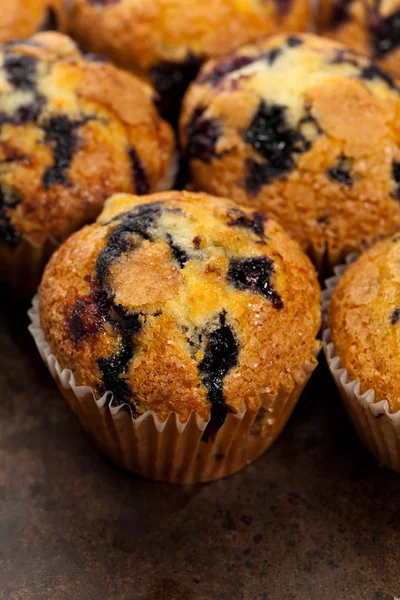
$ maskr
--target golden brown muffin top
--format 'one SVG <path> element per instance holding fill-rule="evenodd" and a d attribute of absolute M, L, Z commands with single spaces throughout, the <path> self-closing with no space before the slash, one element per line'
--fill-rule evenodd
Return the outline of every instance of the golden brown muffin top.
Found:
<path fill-rule="evenodd" d="M 320 32 L 357 50 L 368 54 L 396 76 L 400 77 L 400 0 L 321 0 L 318 4 L 318 26 Z"/>
<path fill-rule="evenodd" d="M 400 371 L 399 367 L 400 353 L 400 236 L 396 235 L 378 243 L 367 251 L 348 268 L 340 281 L 333 295 L 329 313 L 329 323 L 332 333 L 332 339 L 342 366 L 348 370 L 351 378 L 360 380 L 362 394 L 372 388 L 376 393 L 376 402 L 387 399 L 392 412 L 400 410 Z"/>
<path fill-rule="evenodd" d="M 123 67 L 136 70 L 148 75 L 161 96 L 164 112 L 172 113 L 189 82 L 195 77 L 200 65 L 206 58 L 222 55 L 245 43 L 281 31 L 305 30 L 309 26 L 310 14 L 309 0 L 107 0 L 72 0 L 71 33 L 84 48 L 107 55 Z"/>
<path fill-rule="evenodd" d="M 331 263 L 339 262 L 347 252 L 397 229 L 400 225 L 400 95 L 397 83 L 367 58 L 329 40 L 313 35 L 275 36 L 243 48 L 223 59 L 207 63 L 185 96 L 181 120 L 181 140 L 187 156 L 194 184 L 209 193 L 224 195 L 262 210 L 279 221 L 307 249 L 316 249 L 321 258 L 326 253 Z"/>
<path fill-rule="evenodd" d="M 2 0 L 0 3 L 0 43 L 23 39 L 28 37 L 39 31 L 52 30 L 66 31 L 67 22 L 63 0 Z"/>
<path fill-rule="evenodd" d="M 172 129 L 159 117 L 154 105 L 152 89 L 141 81 L 93 55 L 82 56 L 72 40 L 58 33 L 41 33 L 23 42 L 10 43 L 0 47 L 0 241 L 12 247 L 17 245 L 23 236 L 35 245 L 41 245 L 47 237 L 59 240 L 97 216 L 105 199 L 115 191 L 133 191 L 141 194 L 156 190 L 170 164 L 174 146 Z"/>
<path fill-rule="evenodd" d="M 275 395 L 281 385 L 292 388 L 304 362 L 311 360 L 320 321 L 320 292 L 313 267 L 296 242 L 290 239 L 281 227 L 261 214 L 244 209 L 225 199 L 187 192 L 172 191 L 143 197 L 119 194 L 109 199 L 97 222 L 72 235 L 52 257 L 45 271 L 40 290 L 40 317 L 45 336 L 62 368 L 70 368 L 79 384 L 91 385 L 99 395 L 110 389 L 116 404 L 129 403 L 135 417 L 151 409 L 163 421 L 174 410 L 184 422 L 193 410 L 206 420 L 211 413 L 213 426 L 220 427 L 228 412 L 240 411 L 244 400 L 250 408 L 259 407 L 262 393 Z"/>

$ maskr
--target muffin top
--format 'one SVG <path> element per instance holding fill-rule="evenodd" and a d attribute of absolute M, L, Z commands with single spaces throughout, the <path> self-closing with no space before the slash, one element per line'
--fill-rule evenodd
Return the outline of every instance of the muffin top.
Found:
<path fill-rule="evenodd" d="M 0 49 L 0 243 L 16 247 L 23 237 L 38 246 L 48 237 L 57 241 L 98 215 L 105 199 L 116 190 L 142 194 L 155 190 L 165 176 L 170 163 L 174 145 L 172 129 L 158 115 L 154 105 L 152 89 L 138 79 L 91 55 L 83 56 L 69 38 L 57 33 L 40 33 L 26 41 L 5 44 Z"/>
<path fill-rule="evenodd" d="M 360 380 L 362 393 L 374 388 L 376 395 L 376 402 L 387 398 L 391 412 L 400 411 L 400 236 L 396 235 L 378 243 L 367 251 L 348 268 L 339 283 L 333 295 L 329 311 L 329 323 L 332 333 L 332 340 L 336 348 L 336 353 L 340 358 L 342 367 L 346 368 L 352 378 Z"/>
<path fill-rule="evenodd" d="M 331 263 L 338 263 L 347 252 L 397 229 L 400 224 L 400 94 L 396 83 L 367 58 L 331 41 L 310 34 L 272 37 L 242 49 L 219 61 L 209 61 L 189 89 L 185 98 L 181 120 L 181 138 L 194 184 L 207 192 L 228 196 L 258 208 L 280 221 L 305 249 L 315 250 L 320 258 L 327 257 Z"/>
<path fill-rule="evenodd" d="M 400 0 L 322 0 L 318 3 L 319 9 L 319 31 L 357 50 L 365 52 L 370 55 L 387 69 L 397 76 L 400 77 Z"/>
<path fill-rule="evenodd" d="M 135 417 L 150 409 L 163 421 L 173 410 L 183 422 L 195 411 L 205 420 L 211 415 L 210 427 L 215 430 L 223 424 L 227 413 L 241 410 L 244 400 L 249 408 L 259 407 L 262 394 L 275 395 L 281 385 L 292 388 L 304 362 L 311 360 L 320 321 L 320 292 L 313 267 L 298 245 L 273 221 L 222 198 L 186 192 L 171 191 L 143 197 L 119 194 L 109 199 L 97 221 L 72 235 L 55 253 L 46 268 L 40 288 L 40 317 L 45 336 L 61 367 L 71 369 L 78 383 L 92 386 L 100 396 L 107 390 L 113 392 L 115 404 L 129 403 Z"/>
<path fill-rule="evenodd" d="M 6 42 L 18 39 L 23 39 L 32 35 L 36 32 L 47 30 L 55 30 L 64 31 L 66 28 L 66 16 L 63 0 L 8 0 L 1 3 L 0 38 L 0 43 Z"/>
<path fill-rule="evenodd" d="M 196 74 L 205 58 L 224 54 L 245 43 L 281 30 L 289 31 L 306 29 L 309 22 L 309 5 L 307 0 L 117 0 L 110 1 L 72 0 L 71 31 L 85 49 L 106 54 L 123 67 L 139 70 L 149 76 L 166 104 L 171 93 L 175 102 Z M 173 110 L 173 105 L 167 108 Z"/>

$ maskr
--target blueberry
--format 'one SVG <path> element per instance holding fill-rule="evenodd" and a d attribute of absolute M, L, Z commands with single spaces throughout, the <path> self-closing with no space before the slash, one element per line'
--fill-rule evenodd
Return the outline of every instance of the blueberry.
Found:
<path fill-rule="evenodd" d="M 7 80 L 15 89 L 23 91 L 30 91 L 35 90 L 36 86 L 35 78 L 36 74 L 37 59 L 32 56 L 15 54 L 6 52 L 4 56 L 3 68 L 5 72 Z"/>
<path fill-rule="evenodd" d="M 400 320 L 400 308 L 398 308 L 394 310 L 391 316 L 391 324 L 394 325 Z"/>
<path fill-rule="evenodd" d="M 226 405 L 223 393 L 223 381 L 230 369 L 236 366 L 238 362 L 239 344 L 232 329 L 226 321 L 226 316 L 224 312 L 219 315 L 219 327 L 209 334 L 203 360 L 198 365 L 199 370 L 203 375 L 202 381 L 208 392 L 208 399 L 211 404 L 211 418 L 204 432 L 202 439 L 206 441 L 214 438 L 217 432 L 223 424 L 229 411 L 229 407 Z"/>
<path fill-rule="evenodd" d="M 271 279 L 275 272 L 273 260 L 267 257 L 251 257 L 240 259 L 231 259 L 227 276 L 229 283 L 239 290 L 248 291 L 255 293 L 260 294 L 271 302 L 273 307 L 278 310 L 282 309 L 284 305 L 280 295 L 274 288 L 271 282 Z"/>
<path fill-rule="evenodd" d="M 265 237 L 264 232 L 264 225 L 267 219 L 267 217 L 261 213 L 257 212 L 254 212 L 250 215 L 247 214 L 240 209 L 236 208 L 229 209 L 228 217 L 232 220 L 227 224 L 230 226 L 235 226 L 242 227 L 248 229 L 252 231 L 258 236 L 263 239 Z"/>
<path fill-rule="evenodd" d="M 376 58 L 380 58 L 400 47 L 400 9 L 384 18 L 379 15 L 376 9 L 370 25 L 370 33 L 372 46 L 374 50 L 374 55 Z"/>
<path fill-rule="evenodd" d="M 353 181 L 351 174 L 351 166 L 349 160 L 344 155 L 340 155 L 337 164 L 331 168 L 327 169 L 327 175 L 331 180 L 348 187 L 352 187 Z"/>
<path fill-rule="evenodd" d="M 175 242 L 170 234 L 166 235 L 167 242 L 171 250 L 173 257 L 179 265 L 183 269 L 190 257 L 183 248 L 182 248 Z"/>
<path fill-rule="evenodd" d="M 217 156 L 215 148 L 217 142 L 222 134 L 220 122 L 216 119 L 204 117 L 204 109 L 198 107 L 193 111 L 192 116 L 187 126 L 187 156 L 204 162 L 208 162 L 213 158 Z"/>
<path fill-rule="evenodd" d="M 393 195 L 397 200 L 400 200 L 400 162 L 396 161 L 393 161 L 392 166 L 392 176 L 396 184 L 395 191 Z"/>
<path fill-rule="evenodd" d="M 372 63 L 367 67 L 363 68 L 360 75 L 362 79 L 369 80 L 379 79 L 387 84 L 390 89 L 398 90 L 398 88 L 394 81 L 392 77 L 376 65 Z"/>

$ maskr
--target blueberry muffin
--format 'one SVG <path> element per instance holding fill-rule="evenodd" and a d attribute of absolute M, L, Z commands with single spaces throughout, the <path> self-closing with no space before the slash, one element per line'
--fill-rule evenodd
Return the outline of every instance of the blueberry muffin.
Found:
<path fill-rule="evenodd" d="M 366 445 L 383 462 L 400 470 L 400 377 L 399 365 L 400 345 L 400 235 L 396 235 L 378 243 L 367 251 L 348 268 L 340 280 L 333 294 L 328 312 L 330 332 L 329 342 L 333 343 L 335 356 L 339 357 L 341 365 L 331 364 L 332 371 L 338 372 L 339 367 L 347 370 L 349 380 L 358 380 L 361 388 L 354 393 L 354 386 L 343 386 L 343 379 L 338 378 L 338 384 L 355 425 Z M 373 394 L 365 394 L 369 390 L 373 390 Z M 383 401 L 388 402 L 385 407 Z"/>
<path fill-rule="evenodd" d="M 400 78 L 400 0 L 319 0 L 319 30 L 322 34 L 337 40 L 358 51 L 367 53 L 384 68 L 395 76 Z"/>
<path fill-rule="evenodd" d="M 73 0 L 71 22 L 71 32 L 84 48 L 107 55 L 123 67 L 136 70 L 150 78 L 159 93 L 164 114 L 172 120 L 176 118 L 180 99 L 188 84 L 196 75 L 201 64 L 206 58 L 220 56 L 243 44 L 278 31 L 306 30 L 309 20 L 309 9 L 308 0 L 119 0 L 108 1 Z"/>
<path fill-rule="evenodd" d="M 149 410 L 163 423 L 172 411 L 183 424 L 194 413 L 208 425 L 200 436 L 204 442 L 213 442 L 230 415 L 240 415 L 245 403 L 254 434 L 257 438 L 257 454 L 275 439 L 290 413 L 306 379 L 302 370 L 305 363 L 315 365 L 313 353 L 318 345 L 316 337 L 320 324 L 320 293 L 315 272 L 308 258 L 278 224 L 259 213 L 241 208 L 228 200 L 195 193 L 172 191 L 142 197 L 119 194 L 108 200 L 97 222 L 76 232 L 55 252 L 46 268 L 40 288 L 40 322 L 46 341 L 61 367 L 71 369 L 77 384 L 91 386 L 99 399 L 106 391 L 113 392 L 113 406 L 126 405 L 136 420 Z M 287 403 L 279 395 L 283 389 L 289 390 Z M 241 442 L 245 449 L 250 447 L 246 435 Z M 272 403 L 278 398 L 279 407 L 275 410 Z M 249 460 L 248 450 L 242 460 Z"/>
<path fill-rule="evenodd" d="M 18 262 L 26 268 L 30 257 L 34 257 L 48 242 L 57 243 L 84 224 L 96 218 L 105 199 L 116 190 L 141 194 L 155 190 L 165 183 L 174 149 L 173 133 L 169 125 L 159 117 L 153 102 L 152 89 L 138 79 L 93 56 L 82 56 L 70 39 L 58 33 L 40 33 L 26 41 L 5 44 L 0 49 L 0 243 L 1 280 L 10 280 L 20 274 Z"/>
<path fill-rule="evenodd" d="M 230 197 L 278 220 L 312 255 L 319 269 L 340 262 L 346 253 L 398 229 L 400 224 L 400 95 L 396 83 L 367 58 L 327 39 L 305 34 L 273 37 L 242 49 L 220 61 L 209 61 L 185 96 L 180 125 L 181 139 L 194 186 L 207 192 Z"/>
<path fill-rule="evenodd" d="M 63 0 L 4 0 L 1 4 L 0 37 L 0 43 L 27 38 L 35 33 L 40 31 L 51 30 L 65 31 L 66 27 L 66 16 Z"/>

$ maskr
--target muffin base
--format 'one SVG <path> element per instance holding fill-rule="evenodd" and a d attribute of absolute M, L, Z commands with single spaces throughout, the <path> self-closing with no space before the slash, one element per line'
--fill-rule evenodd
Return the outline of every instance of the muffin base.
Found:
<path fill-rule="evenodd" d="M 370 389 L 362 393 L 362 384 L 359 380 L 351 378 L 347 370 L 341 366 L 341 359 L 336 353 L 328 323 L 327 313 L 333 293 L 338 283 L 340 278 L 348 267 L 359 255 L 353 254 L 347 257 L 346 264 L 338 266 L 334 269 L 335 275 L 326 281 L 326 288 L 323 292 L 323 316 L 324 328 L 323 333 L 324 351 L 328 365 L 334 379 L 343 404 L 358 435 L 370 453 L 374 455 L 379 462 L 400 473 L 400 410 L 392 414 L 387 400 L 377 400 L 374 389 Z"/>
<path fill-rule="evenodd" d="M 37 295 L 28 314 L 31 320 L 29 328 L 42 358 L 52 375 L 69 406 L 78 417 L 83 427 L 102 452 L 118 465 L 126 470 L 153 480 L 185 484 L 210 481 L 231 475 L 251 463 L 272 445 L 287 421 L 303 389 L 316 366 L 320 345 L 317 341 L 313 358 L 303 364 L 291 388 L 282 387 L 276 396 L 260 393 L 261 407 L 255 411 L 248 409 L 244 401 L 241 410 L 234 414 L 229 414 L 213 440 L 202 441 L 202 435 L 208 423 L 193 413 L 184 424 L 179 419 L 177 413 L 170 413 L 166 421 L 161 422 L 151 410 L 134 419 L 128 405 L 113 406 L 112 393 L 107 392 L 98 400 L 92 387 L 76 385 L 74 376 L 69 369 L 62 370 L 56 358 L 52 353 L 40 326 L 39 299 Z"/>

